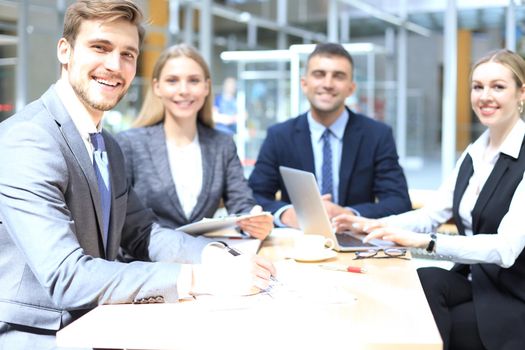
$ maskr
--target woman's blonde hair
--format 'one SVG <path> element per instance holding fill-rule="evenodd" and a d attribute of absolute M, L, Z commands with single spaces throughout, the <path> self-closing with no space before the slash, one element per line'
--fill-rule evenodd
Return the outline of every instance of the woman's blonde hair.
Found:
<path fill-rule="evenodd" d="M 132 125 L 135 127 L 141 127 L 154 125 L 164 120 L 165 112 L 163 104 L 159 97 L 156 96 L 153 91 L 153 83 L 155 80 L 159 81 L 161 72 L 168 61 L 173 58 L 182 57 L 186 57 L 195 61 L 203 70 L 205 78 L 209 83 L 209 92 L 205 99 L 203 106 L 198 112 L 197 116 L 197 120 L 208 127 L 213 128 L 214 126 L 212 112 L 213 100 L 213 96 L 210 72 L 208 65 L 198 51 L 192 46 L 185 44 L 178 44 L 166 48 L 161 54 L 155 64 L 149 87 L 141 109 L 137 118 Z"/>
<path fill-rule="evenodd" d="M 472 80 L 472 74 L 475 69 L 480 65 L 489 62 L 495 62 L 501 64 L 509 69 L 513 73 L 513 77 L 515 81 L 518 88 L 521 88 L 525 83 L 525 62 L 523 58 L 518 54 L 514 52 L 507 49 L 500 49 L 498 50 L 492 51 L 478 60 L 473 66 L 471 72 L 470 80 Z"/>

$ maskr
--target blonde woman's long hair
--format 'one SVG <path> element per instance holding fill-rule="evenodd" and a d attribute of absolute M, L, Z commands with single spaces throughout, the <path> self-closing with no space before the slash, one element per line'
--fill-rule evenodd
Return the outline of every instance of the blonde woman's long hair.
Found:
<path fill-rule="evenodd" d="M 170 59 L 180 57 L 186 57 L 195 61 L 202 69 L 206 79 L 209 83 L 209 92 L 202 107 L 197 114 L 197 120 L 206 126 L 213 128 L 214 126 L 212 111 L 213 103 L 213 96 L 210 72 L 208 65 L 198 51 L 192 46 L 185 44 L 178 44 L 166 48 L 161 54 L 155 64 L 149 87 L 141 109 L 137 118 L 133 123 L 133 127 L 142 127 L 154 125 L 164 120 L 165 116 L 165 109 L 163 103 L 153 92 L 153 82 L 160 79 L 160 74 L 165 65 Z"/>

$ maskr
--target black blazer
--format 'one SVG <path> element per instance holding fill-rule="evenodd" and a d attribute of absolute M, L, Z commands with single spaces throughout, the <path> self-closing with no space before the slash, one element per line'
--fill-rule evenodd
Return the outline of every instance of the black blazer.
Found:
<path fill-rule="evenodd" d="M 479 332 L 484 345 L 488 349 L 520 350 L 525 348 L 525 252 L 522 252 L 510 268 L 503 268 L 494 264 L 471 264 L 473 300 L 477 317 Z M 503 217 L 507 213 L 515 191 L 522 179 L 525 169 L 525 138 L 518 159 L 501 154 L 494 168 L 482 189 L 472 212 L 473 234 L 495 234 Z M 459 203 L 467 187 L 469 180 L 473 173 L 472 158 L 467 155 L 461 165 L 458 175 L 453 198 L 453 212 L 460 234 L 464 234 L 464 227 L 459 216 Z M 459 264 L 454 266 L 454 270 L 468 272 L 467 266 Z M 515 227 L 521 231 L 524 227 Z"/>
<path fill-rule="evenodd" d="M 343 137 L 343 147 L 339 179 L 339 204 L 346 207 L 352 207 L 365 217 L 376 218 L 402 213 L 411 209 L 405 176 L 398 162 L 398 157 L 391 129 L 387 125 L 347 109 L 349 118 Z M 273 126 L 268 129 L 267 136 L 260 151 L 254 170 L 249 179 L 249 184 L 254 192 L 255 199 L 265 210 L 274 212 L 291 202 L 278 169 L 282 165 L 315 173 L 313 151 L 306 113 L 295 118 Z M 275 193 L 280 190 L 282 194 L 280 201 L 275 201 Z"/>

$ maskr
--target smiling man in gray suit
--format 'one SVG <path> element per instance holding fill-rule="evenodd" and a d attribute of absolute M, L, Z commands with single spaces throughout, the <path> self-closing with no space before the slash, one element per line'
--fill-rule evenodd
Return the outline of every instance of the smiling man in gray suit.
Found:
<path fill-rule="evenodd" d="M 135 74 L 139 49 L 144 33 L 141 23 L 142 13 L 131 0 L 81 0 L 70 6 L 66 12 L 63 37 L 58 41 L 57 54 L 62 67 L 60 80 L 40 98 L 0 125 L 0 349 L 51 349 L 55 347 L 55 332 L 99 304 L 141 302 L 173 302 L 178 300 L 184 282 L 206 289 L 201 282 L 206 271 L 205 266 L 192 271 L 192 264 L 199 263 L 208 241 L 191 237 L 181 232 L 164 229 L 154 223 L 151 212 L 143 206 L 126 181 L 122 152 L 112 137 L 103 130 L 100 138 L 102 113 L 114 107 L 126 92 Z M 253 265 L 252 274 L 243 277 L 255 286 L 264 288 L 275 268 L 266 260 L 256 257 L 246 263 Z M 114 261 L 120 246 L 142 260 L 127 264 Z M 222 250 L 213 252 L 212 257 L 222 262 L 232 258 Z M 224 271 L 225 279 L 233 273 Z"/>

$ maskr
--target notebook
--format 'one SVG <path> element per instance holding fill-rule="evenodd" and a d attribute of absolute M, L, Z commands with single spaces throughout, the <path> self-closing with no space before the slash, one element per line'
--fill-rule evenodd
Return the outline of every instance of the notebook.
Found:
<path fill-rule="evenodd" d="M 331 224 L 327 213 L 324 207 L 317 183 L 314 174 L 304 171 L 287 167 L 280 166 L 279 169 L 284 182 L 285 186 L 295 210 L 300 228 L 306 234 L 320 234 L 334 241 L 334 249 L 338 251 L 353 251 L 366 250 L 376 248 L 383 248 L 393 247 L 394 243 L 381 240 L 373 240 L 367 243 L 362 242 L 364 235 L 360 235 L 350 232 L 336 233 Z"/>

